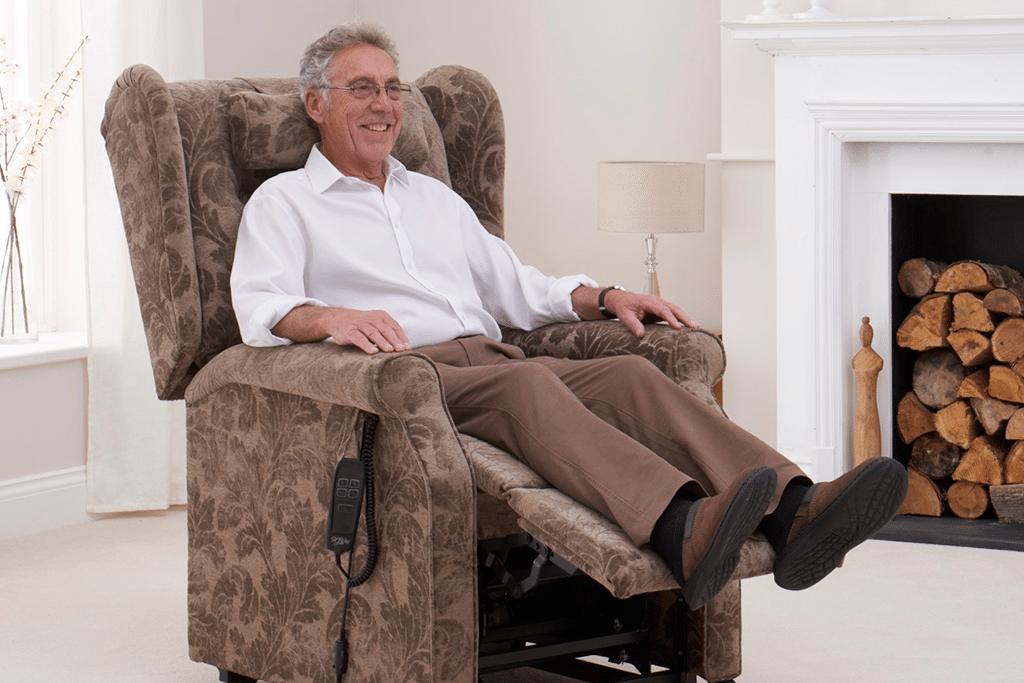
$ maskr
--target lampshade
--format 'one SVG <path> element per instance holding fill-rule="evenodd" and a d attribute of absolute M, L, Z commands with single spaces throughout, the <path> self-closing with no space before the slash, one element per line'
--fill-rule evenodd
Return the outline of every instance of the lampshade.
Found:
<path fill-rule="evenodd" d="M 702 232 L 704 228 L 704 165 L 700 163 L 636 161 L 598 162 L 598 230 L 614 232 L 657 233 Z"/>

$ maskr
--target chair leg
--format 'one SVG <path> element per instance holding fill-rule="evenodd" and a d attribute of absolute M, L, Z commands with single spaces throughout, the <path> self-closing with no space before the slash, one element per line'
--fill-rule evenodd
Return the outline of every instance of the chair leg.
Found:
<path fill-rule="evenodd" d="M 222 683 L 258 683 L 257 679 L 256 679 L 229 671 L 218 667 L 219 677 L 219 681 Z"/>

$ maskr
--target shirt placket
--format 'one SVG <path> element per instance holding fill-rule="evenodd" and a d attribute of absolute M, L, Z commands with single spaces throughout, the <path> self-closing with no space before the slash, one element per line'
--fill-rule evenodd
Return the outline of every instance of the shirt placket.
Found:
<path fill-rule="evenodd" d="M 468 327 L 470 323 L 461 301 L 454 300 L 437 289 L 437 287 L 421 274 L 417 266 L 411 242 L 403 225 L 401 208 L 391 195 L 387 188 L 383 196 L 385 211 L 394 234 L 404 268 L 408 275 L 430 292 L 444 299 L 453 312 L 464 326 Z"/>

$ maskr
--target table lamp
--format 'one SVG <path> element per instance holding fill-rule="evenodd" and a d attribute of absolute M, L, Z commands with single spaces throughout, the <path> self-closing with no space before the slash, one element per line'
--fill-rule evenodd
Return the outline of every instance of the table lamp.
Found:
<path fill-rule="evenodd" d="M 618 161 L 598 163 L 598 230 L 616 232 L 645 233 L 648 254 L 645 293 L 660 295 L 656 266 L 657 233 L 703 232 L 704 228 L 704 165 L 700 163 L 639 161 Z"/>

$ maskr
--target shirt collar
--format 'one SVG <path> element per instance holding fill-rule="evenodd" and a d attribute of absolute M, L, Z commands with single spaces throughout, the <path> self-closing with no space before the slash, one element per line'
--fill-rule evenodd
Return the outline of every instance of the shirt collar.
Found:
<path fill-rule="evenodd" d="M 362 181 L 353 177 L 347 176 L 337 169 L 322 153 L 319 148 L 319 144 L 315 144 L 311 150 L 306 162 L 305 169 L 314 191 L 321 194 L 338 181 L 348 184 L 361 183 Z M 385 174 L 404 184 L 407 183 L 407 168 L 393 156 L 389 156 L 385 161 Z"/>

